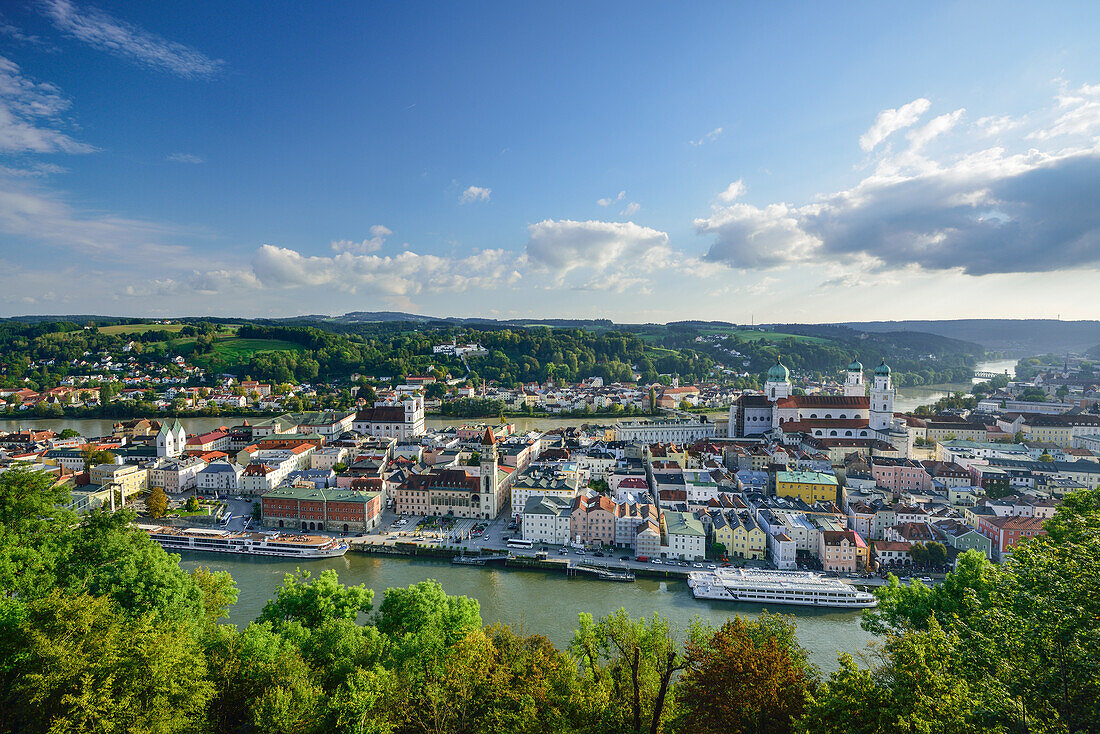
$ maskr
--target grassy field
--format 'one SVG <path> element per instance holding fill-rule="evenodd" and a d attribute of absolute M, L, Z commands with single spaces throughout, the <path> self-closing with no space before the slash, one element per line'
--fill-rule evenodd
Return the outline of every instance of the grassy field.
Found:
<path fill-rule="evenodd" d="M 302 346 L 288 341 L 271 339 L 249 339 L 233 337 L 219 340 L 214 344 L 214 355 L 228 362 L 246 362 L 255 354 L 264 352 L 283 351 L 304 351 Z"/>
<path fill-rule="evenodd" d="M 800 342 L 822 344 L 830 344 L 831 340 L 818 337 L 769 331 L 762 331 L 747 329 L 717 328 L 704 329 L 700 331 L 705 334 L 722 334 L 735 335 L 746 341 L 778 341 L 790 338 Z"/>
<path fill-rule="evenodd" d="M 105 326 L 98 328 L 100 333 L 109 335 L 139 333 L 144 333 L 152 331 L 158 331 L 177 333 L 184 327 L 184 324 L 115 324 L 117 325 Z"/>

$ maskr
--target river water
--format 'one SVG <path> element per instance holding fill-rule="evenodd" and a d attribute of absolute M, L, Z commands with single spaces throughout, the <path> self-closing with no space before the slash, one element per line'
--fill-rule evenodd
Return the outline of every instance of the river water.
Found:
<path fill-rule="evenodd" d="M 684 581 L 639 580 L 629 584 L 568 577 L 556 573 L 457 566 L 441 561 L 367 555 L 349 553 L 342 558 L 311 561 L 305 567 L 314 574 L 330 568 L 336 569 L 345 584 L 364 584 L 375 591 L 375 607 L 381 602 L 384 589 L 407 586 L 428 579 L 438 580 L 449 594 L 471 596 L 479 601 L 484 623 L 506 623 L 529 633 L 545 634 L 559 648 L 569 644 L 580 611 L 602 616 L 623 607 L 634 616 L 662 615 L 681 636 L 696 615 L 716 626 L 737 613 L 745 617 L 757 617 L 763 608 L 757 605 L 704 602 L 694 599 Z M 240 596 L 228 620 L 241 627 L 256 617 L 287 573 L 293 573 L 298 565 L 293 561 L 248 557 L 226 557 L 219 554 L 187 553 L 180 562 L 187 571 L 201 565 L 230 572 L 240 588 Z M 858 654 L 872 638 L 859 626 L 860 612 L 799 607 L 779 607 L 771 609 L 795 615 L 800 643 L 809 650 L 815 663 L 827 670 L 835 670 L 837 650 Z"/>

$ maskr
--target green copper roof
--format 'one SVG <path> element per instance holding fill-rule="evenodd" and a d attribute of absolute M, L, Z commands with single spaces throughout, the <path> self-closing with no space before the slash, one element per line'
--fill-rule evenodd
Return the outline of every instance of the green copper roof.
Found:
<path fill-rule="evenodd" d="M 854 358 L 852 362 L 847 366 L 847 371 L 852 372 L 863 372 L 863 365 L 858 360 L 858 358 Z"/>
<path fill-rule="evenodd" d="M 885 359 L 883 358 L 879 366 L 875 368 L 874 374 L 877 376 L 891 376 L 891 368 L 885 363 Z"/>
<path fill-rule="evenodd" d="M 788 368 L 782 364 L 780 357 L 777 357 L 777 362 L 767 371 L 767 381 L 772 382 L 788 382 L 790 373 Z"/>

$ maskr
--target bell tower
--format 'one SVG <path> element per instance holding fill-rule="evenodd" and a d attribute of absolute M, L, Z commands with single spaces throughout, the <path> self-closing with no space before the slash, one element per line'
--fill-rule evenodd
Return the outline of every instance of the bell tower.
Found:
<path fill-rule="evenodd" d="M 491 426 L 487 426 L 481 442 L 480 461 L 480 473 L 481 515 L 486 519 L 493 519 L 499 510 L 497 492 L 497 474 L 498 456 L 495 436 Z"/>
<path fill-rule="evenodd" d="M 864 383 L 863 365 L 857 359 L 853 359 L 847 368 L 844 386 L 844 395 L 847 397 L 862 397 L 866 395 L 866 387 Z"/>
<path fill-rule="evenodd" d="M 894 389 L 892 388 L 891 369 L 885 362 L 884 357 L 880 364 L 874 371 L 873 383 L 869 395 L 870 409 L 869 426 L 872 430 L 884 431 L 890 428 L 893 418 L 893 411 Z"/>

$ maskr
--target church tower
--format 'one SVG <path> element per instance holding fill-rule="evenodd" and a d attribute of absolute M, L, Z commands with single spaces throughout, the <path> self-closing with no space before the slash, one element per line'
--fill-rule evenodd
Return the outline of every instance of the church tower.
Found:
<path fill-rule="evenodd" d="M 883 431 L 890 429 L 893 417 L 893 408 L 894 392 L 891 379 L 891 369 L 885 362 L 885 358 L 874 371 L 873 384 L 870 391 L 870 413 L 869 426 L 872 430 Z"/>
<path fill-rule="evenodd" d="M 482 514 L 485 519 L 491 519 L 495 517 L 498 511 L 497 482 L 497 473 L 498 457 L 495 436 L 491 427 L 487 426 L 481 444 L 480 458 L 481 492 L 481 506 Z"/>
<path fill-rule="evenodd" d="M 765 394 L 769 400 L 773 402 L 790 397 L 791 391 L 790 374 L 788 369 L 781 361 L 781 357 L 777 357 L 777 362 L 768 371 L 764 388 Z"/>
<path fill-rule="evenodd" d="M 862 397 L 866 395 L 866 390 L 864 382 L 863 366 L 857 359 L 853 359 L 847 368 L 844 386 L 844 396 L 849 397 Z"/>
<path fill-rule="evenodd" d="M 186 434 L 177 418 L 170 428 L 166 423 L 162 423 L 156 438 L 157 456 L 173 458 L 181 455 L 185 449 L 186 441 Z"/>

